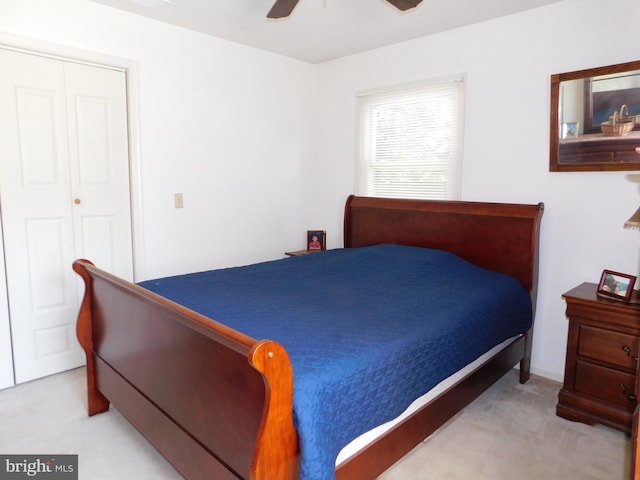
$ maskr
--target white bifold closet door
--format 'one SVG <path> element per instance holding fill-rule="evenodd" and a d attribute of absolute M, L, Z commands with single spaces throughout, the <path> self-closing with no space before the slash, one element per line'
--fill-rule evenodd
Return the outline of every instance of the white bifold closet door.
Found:
<path fill-rule="evenodd" d="M 12 355 L 4 347 L 0 353 L 0 381 L 8 376 L 8 368 L 12 369 L 18 383 L 79 366 L 85 361 L 75 335 L 75 326 L 83 285 L 71 267 L 74 258 L 87 258 L 102 268 L 128 279 L 133 278 L 126 88 L 125 72 L 0 48 L 0 203 L 5 263 L 7 307 L 0 302 L 0 349 L 7 343 L 6 336 L 10 331 Z M 3 322 L 3 308 L 8 312 L 10 329 Z"/>

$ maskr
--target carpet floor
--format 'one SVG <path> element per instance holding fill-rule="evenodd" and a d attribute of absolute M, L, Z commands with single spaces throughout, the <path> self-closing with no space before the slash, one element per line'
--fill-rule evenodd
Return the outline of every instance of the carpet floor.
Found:
<path fill-rule="evenodd" d="M 593 427 L 561 419 L 554 414 L 560 383 L 533 375 L 526 385 L 519 385 L 517 371 L 511 371 L 473 403 L 381 476 L 378 480 L 539 480 L 579 479 L 584 480 L 627 480 L 630 475 L 631 449 L 629 437 L 621 432 L 600 426 Z M 81 368 L 0 390 L 0 454 L 79 454 L 79 480 L 178 480 L 182 478 L 137 432 L 115 409 L 90 418 L 86 415 L 85 370 Z"/>

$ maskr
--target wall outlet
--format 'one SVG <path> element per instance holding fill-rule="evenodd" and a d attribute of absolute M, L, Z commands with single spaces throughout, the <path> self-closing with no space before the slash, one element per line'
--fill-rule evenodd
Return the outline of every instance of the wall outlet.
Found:
<path fill-rule="evenodd" d="M 174 198 L 175 207 L 176 209 L 180 209 L 183 208 L 184 204 L 183 203 L 183 194 L 181 193 L 175 193 Z"/>

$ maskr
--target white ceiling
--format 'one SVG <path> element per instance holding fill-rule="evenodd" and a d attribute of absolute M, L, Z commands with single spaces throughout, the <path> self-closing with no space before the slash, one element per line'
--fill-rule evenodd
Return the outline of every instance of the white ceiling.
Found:
<path fill-rule="evenodd" d="M 92 0 L 92 1 L 207 34 L 312 63 L 317 63 L 503 16 L 553 3 L 562 0 L 424 0 L 417 8 L 404 12 L 400 12 L 384 0 L 301 0 L 290 17 L 278 20 L 267 19 L 266 15 L 275 0 L 174 0 L 157 8 L 147 8 L 134 4 L 152 0 Z"/>

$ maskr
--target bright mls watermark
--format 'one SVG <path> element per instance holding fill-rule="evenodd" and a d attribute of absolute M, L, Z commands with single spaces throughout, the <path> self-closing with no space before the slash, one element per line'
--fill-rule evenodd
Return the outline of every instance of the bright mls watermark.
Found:
<path fill-rule="evenodd" d="M 78 480 L 78 455 L 0 455 L 0 480 L 44 479 L 51 480 Z"/>

